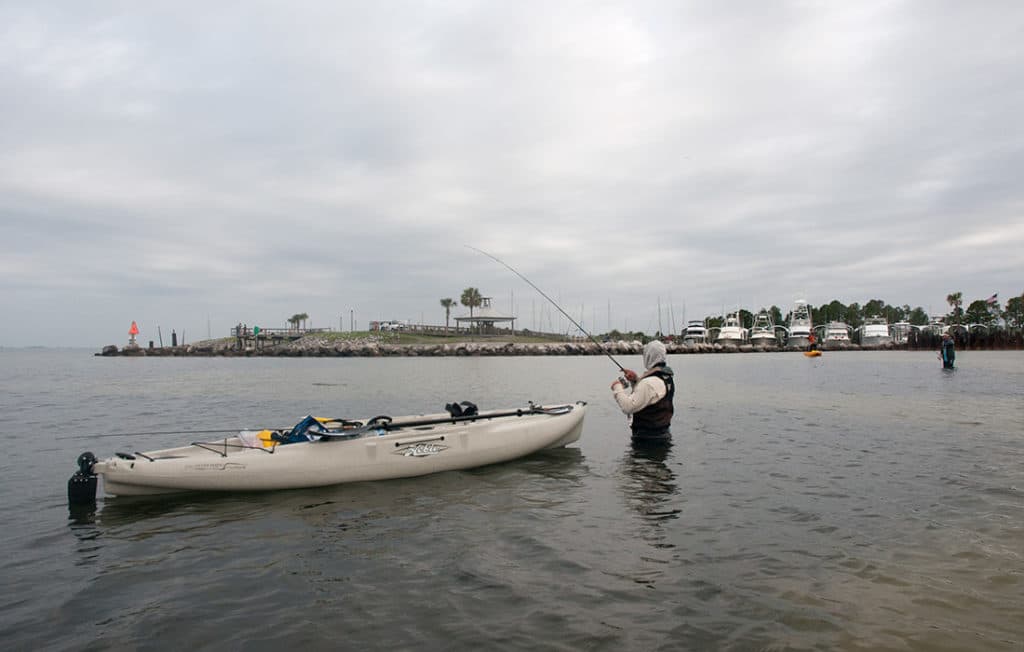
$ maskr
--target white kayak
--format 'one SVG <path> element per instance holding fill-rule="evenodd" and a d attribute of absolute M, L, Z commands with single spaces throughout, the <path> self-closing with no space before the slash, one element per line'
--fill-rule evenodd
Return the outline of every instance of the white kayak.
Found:
<path fill-rule="evenodd" d="M 92 499 L 95 499 L 95 476 L 102 477 L 105 494 L 122 496 L 161 494 L 188 491 L 256 491 L 316 487 L 351 482 L 403 478 L 510 461 L 546 449 L 563 447 L 579 440 L 587 404 L 579 403 L 480 412 L 476 414 L 440 414 L 348 421 L 308 417 L 290 431 L 247 431 L 219 440 L 196 442 L 186 446 L 147 452 L 119 453 L 105 460 L 97 460 L 88 452 L 79 457 L 80 470 L 69 482 L 69 499 L 73 502 L 84 502 L 76 484 L 92 480 Z"/>

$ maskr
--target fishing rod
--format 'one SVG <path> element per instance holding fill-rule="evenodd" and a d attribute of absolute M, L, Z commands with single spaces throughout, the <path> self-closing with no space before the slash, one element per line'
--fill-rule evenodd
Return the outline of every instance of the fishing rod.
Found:
<path fill-rule="evenodd" d="M 570 315 L 536 285 L 519 272 L 506 263 L 491 254 L 470 245 L 465 245 L 466 247 L 486 256 L 507 268 L 532 287 L 546 299 L 567 318 L 574 325 L 592 341 L 596 344 L 603 353 L 625 374 L 626 370 L 605 348 Z"/>

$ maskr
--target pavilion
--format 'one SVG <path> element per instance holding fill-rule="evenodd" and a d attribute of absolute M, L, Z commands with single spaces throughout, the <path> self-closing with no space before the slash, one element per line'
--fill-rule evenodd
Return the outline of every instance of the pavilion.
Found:
<path fill-rule="evenodd" d="M 503 315 L 496 311 L 491 305 L 491 297 L 481 297 L 481 305 L 473 312 L 472 316 L 467 315 L 454 318 L 460 328 L 464 322 L 471 326 L 476 325 L 480 333 L 493 333 L 495 330 L 495 325 L 499 323 L 510 322 L 510 328 L 514 334 L 514 323 L 516 319 L 514 316 Z"/>

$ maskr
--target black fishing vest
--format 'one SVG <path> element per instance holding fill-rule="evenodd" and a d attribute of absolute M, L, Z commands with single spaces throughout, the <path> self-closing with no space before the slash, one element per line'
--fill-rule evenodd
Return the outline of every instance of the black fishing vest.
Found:
<path fill-rule="evenodd" d="M 941 343 L 941 357 L 946 368 L 950 368 L 953 366 L 955 359 L 955 347 L 954 342 L 951 337 L 949 340 L 943 340 Z"/>
<path fill-rule="evenodd" d="M 634 437 L 639 437 L 655 435 L 662 435 L 668 433 L 674 411 L 673 401 L 674 397 L 674 381 L 672 372 L 660 367 L 649 372 L 646 376 L 655 376 L 659 378 L 665 383 L 667 391 L 665 396 L 654 404 L 648 406 L 633 414 L 631 426 Z"/>

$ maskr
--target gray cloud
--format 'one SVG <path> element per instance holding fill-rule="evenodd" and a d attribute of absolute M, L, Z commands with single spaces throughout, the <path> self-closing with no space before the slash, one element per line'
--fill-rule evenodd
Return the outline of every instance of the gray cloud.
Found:
<path fill-rule="evenodd" d="M 788 305 L 799 295 L 814 303 L 879 299 L 944 312 L 946 294 L 961 290 L 969 300 L 1024 291 L 1024 202 L 1017 179 L 1024 164 L 1023 8 L 1016 3 L 854 3 L 845 5 L 664 3 L 356 4 L 145 5 L 13 2 L 0 9 L 0 301 L 9 318 L 0 333 L 0 345 L 61 344 L 92 346 L 121 341 L 133 319 L 148 340 L 173 326 L 199 337 L 223 335 L 235 322 L 281 325 L 294 312 L 308 312 L 317 326 L 392 317 L 442 323 L 440 300 L 475 285 L 531 328 L 542 317 L 544 299 L 502 267 L 462 245 L 481 247 L 516 267 L 595 329 L 656 327 L 658 301 L 680 321 L 735 306 Z"/>

